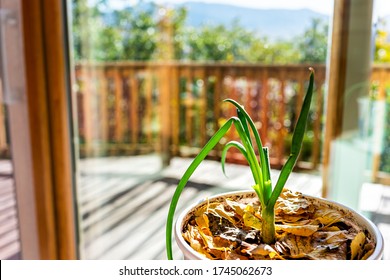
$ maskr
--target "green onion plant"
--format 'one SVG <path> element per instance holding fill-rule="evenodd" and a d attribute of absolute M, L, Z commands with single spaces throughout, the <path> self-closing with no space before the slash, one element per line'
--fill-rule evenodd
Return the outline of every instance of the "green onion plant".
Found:
<path fill-rule="evenodd" d="M 172 249 L 172 241 L 173 219 L 179 198 L 190 177 L 199 165 L 219 142 L 234 125 L 242 142 L 232 141 L 227 143 L 222 151 L 221 160 L 222 170 L 225 174 L 225 161 L 227 152 L 231 148 L 236 148 L 243 154 L 249 165 L 255 183 L 253 188 L 257 195 L 261 205 L 262 226 L 261 233 L 262 243 L 271 244 L 275 241 L 275 204 L 284 187 L 284 186 L 296 163 L 301 149 L 309 113 L 311 101 L 313 93 L 314 75 L 314 70 L 310 67 L 310 79 L 309 84 L 293 134 L 290 154 L 286 162 L 282 168 L 278 179 L 274 187 L 271 181 L 268 147 L 263 147 L 262 142 L 257 129 L 252 119 L 241 105 L 234 100 L 230 99 L 223 100 L 236 107 L 237 115 L 227 120 L 211 138 L 194 159 L 180 180 L 171 201 L 166 224 L 166 246 L 167 256 L 169 260 L 173 260 Z"/>

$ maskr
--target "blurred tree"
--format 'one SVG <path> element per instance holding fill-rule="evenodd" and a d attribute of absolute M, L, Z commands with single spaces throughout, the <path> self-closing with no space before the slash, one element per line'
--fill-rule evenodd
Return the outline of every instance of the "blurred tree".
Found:
<path fill-rule="evenodd" d="M 156 5 L 152 4 L 147 6 L 138 5 L 124 9 L 120 11 L 115 11 L 113 14 L 113 26 L 120 31 L 123 54 L 120 58 L 122 60 L 151 60 L 156 49 L 157 39 L 157 23 L 155 18 L 156 16 Z"/>
<path fill-rule="evenodd" d="M 212 60 L 217 61 L 224 60 L 228 60 L 228 55 L 231 42 L 227 34 L 227 29 L 222 25 L 216 26 L 204 26 L 198 29 L 190 28 L 186 37 L 189 48 L 188 58 L 191 60 L 196 60 L 207 61 Z"/>
<path fill-rule="evenodd" d="M 300 50 L 295 47 L 293 42 L 283 41 L 279 41 L 275 43 L 274 43 L 269 46 L 265 55 L 265 62 L 268 64 L 292 64 L 300 62 L 299 58 L 300 56 Z"/>
<path fill-rule="evenodd" d="M 375 46 L 374 61 L 377 62 L 381 63 L 390 62 L 390 43 L 388 40 L 388 33 L 386 30 L 386 21 L 383 19 L 379 19 L 377 24 L 376 22 Z"/>
<path fill-rule="evenodd" d="M 238 20 L 234 20 L 229 28 L 223 25 L 207 25 L 203 26 L 199 29 L 189 29 L 186 35 L 186 41 L 189 47 L 188 59 L 192 60 L 215 61 L 229 61 L 252 62 L 261 62 L 266 63 L 276 61 L 280 62 L 284 59 L 278 59 L 279 55 L 275 55 L 273 46 L 265 37 L 261 37 L 254 32 L 246 30 L 245 28 L 241 26 Z M 284 54 L 281 50 L 280 57 Z M 270 54 L 274 54 L 274 57 L 270 57 Z"/>
<path fill-rule="evenodd" d="M 184 41 L 186 31 L 185 26 L 185 22 L 187 15 L 187 11 L 184 7 L 180 7 L 176 9 L 171 13 L 171 22 L 173 31 L 174 41 L 173 39 L 174 45 L 174 58 L 178 60 L 184 59 L 186 54 L 187 43 Z"/>
<path fill-rule="evenodd" d="M 106 26 L 99 27 L 96 43 L 96 49 L 94 53 L 94 58 L 99 61 L 110 61 L 121 60 L 123 57 L 123 51 L 122 36 L 118 29 L 112 26 Z"/>
<path fill-rule="evenodd" d="M 149 2 L 140 1 L 135 5 L 118 11 L 109 9 L 108 0 L 98 0 L 93 4 L 86 0 L 72 0 L 73 16 L 73 34 L 74 54 L 75 60 L 95 60 L 100 61 L 123 60 L 132 60 L 173 59 L 180 60 L 256 62 L 268 64 L 280 64 L 306 62 L 315 63 L 325 63 L 327 44 L 327 35 L 328 25 L 319 19 L 313 19 L 311 26 L 300 36 L 291 41 L 283 41 L 271 42 L 268 38 L 259 36 L 256 32 L 245 29 L 236 18 L 230 25 L 204 25 L 199 28 L 190 28 L 185 26 L 187 12 L 185 8 L 168 9 Z"/>
<path fill-rule="evenodd" d="M 72 26 L 74 54 L 75 60 L 95 60 L 99 61 L 122 60 L 151 60 L 156 49 L 157 36 L 156 5 L 152 4 L 148 5 L 138 5 L 118 11 L 107 12 L 107 0 L 101 0 L 93 4 L 86 0 L 72 0 Z"/>
<path fill-rule="evenodd" d="M 233 39 L 231 39 L 230 52 L 231 60 L 238 61 L 249 62 L 253 62 L 257 60 L 252 60 L 251 53 L 254 52 L 259 54 L 264 52 L 264 46 L 266 43 L 266 38 L 263 38 L 256 34 L 255 32 L 246 30 L 245 28 L 241 26 L 238 19 L 234 19 L 227 33 L 228 37 Z M 256 49 L 251 46 L 257 46 Z"/>
<path fill-rule="evenodd" d="M 390 63 L 390 43 L 388 37 L 388 33 L 386 29 L 387 22 L 383 19 L 379 19 L 376 24 L 375 39 L 375 43 L 374 62 L 379 63 Z M 379 170 L 385 172 L 390 173 L 390 89 L 389 85 L 385 85 L 386 87 L 386 115 L 385 119 L 386 119 L 384 130 L 384 148 L 381 157 L 380 167 Z M 376 98 L 378 97 L 377 90 L 378 85 L 373 85 L 374 90 L 374 94 L 372 94 L 372 97 Z"/>
<path fill-rule="evenodd" d="M 303 35 L 297 38 L 298 45 L 298 49 L 301 55 L 300 62 L 321 63 L 325 63 L 326 59 L 327 51 L 328 24 L 322 20 L 318 18 L 312 19 L 311 26 L 306 30 L 305 30 Z"/>
<path fill-rule="evenodd" d="M 71 6 L 72 10 L 72 33 L 73 49 L 75 60 L 87 60 L 94 59 L 94 55 L 96 39 L 99 35 L 95 32 L 92 32 L 94 26 L 98 25 L 98 20 L 100 13 L 97 6 L 89 6 L 87 0 L 72 0 Z"/>

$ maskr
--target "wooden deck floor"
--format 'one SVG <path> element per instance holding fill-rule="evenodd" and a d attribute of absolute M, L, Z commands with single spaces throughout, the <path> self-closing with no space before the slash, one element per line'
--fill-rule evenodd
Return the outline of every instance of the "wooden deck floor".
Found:
<path fill-rule="evenodd" d="M 20 259 L 20 246 L 18 228 L 17 220 L 16 203 L 14 188 L 14 182 L 12 176 L 12 166 L 10 160 L 0 160 L 0 259 Z"/>
<path fill-rule="evenodd" d="M 160 160 L 156 157 L 137 157 L 122 159 L 109 159 L 113 161 L 107 164 L 106 159 L 89 159 L 81 163 L 82 179 L 79 197 L 80 212 L 84 214 L 81 218 L 82 242 L 82 257 L 86 259 L 166 259 L 165 252 L 165 223 L 169 202 L 180 177 L 191 161 L 187 159 L 175 158 L 167 169 L 159 169 Z M 190 182 L 184 190 L 178 206 L 178 212 L 192 202 L 217 193 L 243 189 L 250 189 L 252 182 L 248 167 L 243 166 L 227 165 L 227 173 L 230 178 L 224 177 L 219 162 L 205 161 L 193 175 Z M 321 181 L 318 176 L 303 174 L 294 174 L 289 181 L 289 185 L 310 194 L 317 195 L 321 194 Z M 174 247 L 174 254 L 177 258 L 181 257 L 177 247 Z M 116 160 L 120 160 L 120 165 L 116 164 Z M 271 175 L 276 176 L 276 171 Z"/>
<path fill-rule="evenodd" d="M 175 158 L 168 168 L 163 169 L 157 156 L 141 156 L 124 158 L 99 158 L 80 161 L 79 166 L 80 174 L 78 183 L 79 187 L 77 193 L 79 209 L 80 231 L 80 250 L 82 259 L 127 259 L 131 260 L 154 259 L 166 259 L 165 252 L 165 221 L 170 199 L 181 175 L 190 163 L 188 159 Z M 227 169 L 228 179 L 223 175 L 219 163 L 212 161 L 205 161 L 193 175 L 183 194 L 178 206 L 178 212 L 192 202 L 217 193 L 250 188 L 252 181 L 248 167 L 228 164 Z M 12 176 L 1 173 L 3 168 L 6 172 L 10 171 L 10 163 L 1 162 L 0 169 L 0 219 L 0 259 L 17 258 L 20 249 L 17 231 L 15 203 L 12 187 Z M 314 175 L 293 173 L 288 182 L 286 187 L 319 197 L 321 191 L 321 180 L 319 176 Z M 382 222 L 382 231 L 390 232 L 390 223 Z M 178 248 L 174 246 L 174 256 L 178 259 L 182 258 Z M 274 179 L 278 175 L 278 171 L 273 171 L 271 175 Z"/>

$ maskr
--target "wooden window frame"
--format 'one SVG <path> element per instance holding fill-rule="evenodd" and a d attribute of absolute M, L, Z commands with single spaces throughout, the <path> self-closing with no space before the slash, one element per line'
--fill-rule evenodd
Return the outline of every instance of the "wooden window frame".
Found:
<path fill-rule="evenodd" d="M 12 75 L 22 75 L 25 82 L 25 92 L 24 101 L 20 102 L 9 111 L 15 116 L 10 118 L 11 127 L 11 150 L 14 166 L 14 175 L 16 187 L 17 205 L 20 232 L 21 250 L 22 259 L 78 259 L 77 240 L 77 222 L 76 200 L 74 194 L 74 162 L 71 141 L 73 133 L 72 129 L 69 87 L 69 66 L 66 25 L 65 1 L 36 0 L 32 1 L 12 0 L 1 0 L 4 5 L 8 4 L 18 12 L 21 35 L 21 43 L 24 54 L 24 71 L 20 73 L 13 72 Z"/>
<path fill-rule="evenodd" d="M 350 0 L 334 0 L 334 11 L 332 29 L 332 35 L 330 49 L 330 58 L 327 67 L 327 80 L 328 88 L 326 100 L 325 128 L 323 149 L 322 170 L 323 187 L 322 188 L 322 197 L 329 197 L 330 181 L 331 149 L 332 142 L 350 131 L 357 128 L 357 102 L 352 104 L 350 100 L 357 97 L 359 93 L 357 90 L 353 97 L 347 95 L 347 90 L 357 82 L 365 81 L 369 82 L 371 69 L 370 60 L 370 40 L 371 36 L 370 32 L 366 32 L 365 36 L 356 36 L 356 33 L 364 29 L 372 31 L 369 24 L 370 18 L 369 13 L 372 17 L 373 0 L 358 0 L 354 1 Z M 359 14 L 363 17 L 362 26 L 356 26 L 356 20 Z M 360 94 L 363 95 L 368 93 L 368 82 L 365 87 L 361 87 Z M 350 63 L 359 59 L 359 71 L 356 71 L 356 65 Z M 367 15 L 361 15 L 361 9 L 364 8 Z M 359 52 L 350 51 L 359 46 Z M 372 172 L 375 173 L 375 166 Z M 368 44 L 364 45 L 366 41 Z"/>
<path fill-rule="evenodd" d="M 19 110 L 25 113 L 15 117 L 22 123 L 25 116 L 28 122 L 16 125 L 11 133 L 12 141 L 12 153 L 15 165 L 15 177 L 22 249 L 22 257 L 28 259 L 78 259 L 77 209 L 74 188 L 74 154 L 72 149 L 73 129 L 71 119 L 69 64 L 67 41 L 66 6 L 65 1 L 57 0 L 40 0 L 28 1 L 16 0 L 20 7 L 22 38 L 24 47 L 26 96 L 26 102 L 20 105 Z M 341 123 L 335 121 L 341 119 L 343 113 L 341 108 L 345 75 L 345 61 L 336 62 L 336 56 L 331 61 L 331 77 L 329 87 L 329 98 L 324 151 L 324 195 L 326 194 L 329 159 L 330 142 L 340 134 Z M 332 49 L 342 57 L 347 49 L 339 32 L 347 23 L 346 12 L 351 0 L 336 0 Z M 25 132 L 18 128 L 29 128 Z"/>

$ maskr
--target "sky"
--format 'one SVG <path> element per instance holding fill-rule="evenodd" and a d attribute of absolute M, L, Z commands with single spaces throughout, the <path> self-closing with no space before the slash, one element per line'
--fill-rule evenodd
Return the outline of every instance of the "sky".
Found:
<path fill-rule="evenodd" d="M 170 0 L 154 0 L 154 2 L 159 3 L 181 3 L 191 1 L 195 1 L 213 3 L 220 3 L 250 7 L 264 9 L 297 9 L 308 8 L 315 11 L 323 14 L 330 15 L 333 13 L 333 6 L 334 0 L 238 0 Z M 374 0 L 374 20 L 379 16 L 386 16 L 390 15 L 390 0 Z M 130 5 L 139 1 L 137 0 L 110 0 L 113 6 L 123 7 L 123 5 Z"/>
<path fill-rule="evenodd" d="M 239 6 L 259 8 L 265 9 L 280 8 L 290 9 L 309 8 L 316 11 L 326 14 L 330 14 L 332 12 L 333 4 L 333 0 L 321 0 L 317 1 L 309 0 L 238 0 L 176 0 L 153 0 L 153 2 L 160 3 L 169 3 L 176 4 L 174 3 L 193 2 L 199 2 L 214 3 L 229 4 Z M 111 0 L 111 3 L 116 6 L 119 7 L 130 4 L 131 5 L 138 2 L 138 0 Z M 322 4 L 318 5 L 319 1 Z"/>
<path fill-rule="evenodd" d="M 266 9 L 282 8 L 283 9 L 293 9 L 308 8 L 321 13 L 326 14 L 331 14 L 333 7 L 333 0 L 322 0 L 318 1 L 308 0 L 250 0 L 239 0 L 241 1 L 233 0 L 199 0 L 199 2 L 207 2 L 228 4 L 240 6 L 257 8 Z M 174 3 L 181 3 L 189 0 L 171 0 L 168 2 Z M 154 2 L 167 2 L 166 0 L 158 0 Z"/>

